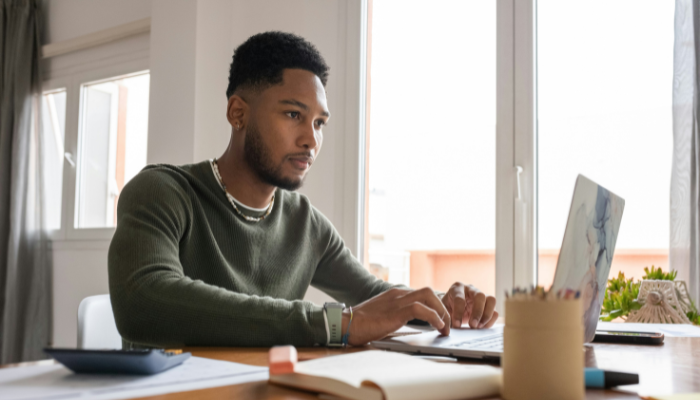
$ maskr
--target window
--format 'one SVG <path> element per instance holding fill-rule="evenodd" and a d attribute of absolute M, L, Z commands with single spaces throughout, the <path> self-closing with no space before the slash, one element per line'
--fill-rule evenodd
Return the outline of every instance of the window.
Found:
<path fill-rule="evenodd" d="M 47 200 L 45 220 L 47 230 L 59 230 L 61 225 L 63 171 L 66 106 L 66 92 L 65 88 L 45 92 L 42 97 L 42 111 L 41 115 L 42 121 L 41 127 L 42 131 L 41 137 L 42 145 L 44 184 L 44 192 Z"/>
<path fill-rule="evenodd" d="M 366 238 L 370 271 L 387 280 L 443 289 L 455 279 L 472 283 L 503 300 L 502 293 L 514 286 L 551 285 L 577 176 L 582 173 L 627 200 L 610 275 L 623 270 L 628 277 L 640 278 L 646 265 L 668 266 L 669 220 L 669 192 L 672 152 L 673 2 L 634 1 L 573 3 L 550 0 L 449 1 L 426 2 L 375 0 L 368 2 L 368 121 Z"/>
<path fill-rule="evenodd" d="M 370 32 L 370 72 L 371 80 L 369 110 L 368 197 L 369 268 L 376 276 L 394 283 L 402 283 L 415 287 L 430 286 L 445 291 L 455 280 L 473 284 L 489 294 L 495 294 L 495 173 L 496 39 L 496 1 L 441 0 L 432 2 L 396 0 L 375 0 L 371 3 Z"/>
<path fill-rule="evenodd" d="M 641 280 L 644 267 L 654 264 L 668 268 L 669 221 L 669 195 L 673 141 L 672 128 L 672 99 L 674 2 L 629 0 L 612 2 L 599 0 L 580 3 L 551 0 L 539 0 L 537 6 L 537 30 L 539 181 L 539 283 L 549 287 L 552 281 L 577 174 L 581 173 L 625 199 L 626 203 L 610 274 L 615 277 L 619 271 Z"/>
<path fill-rule="evenodd" d="M 146 165 L 147 147 L 149 81 L 148 72 L 122 77 L 112 78 L 82 85 L 81 93 L 82 99 L 81 104 L 77 195 L 75 221 L 75 228 L 100 228 L 116 226 L 116 210 L 119 194 L 126 183 Z"/>
<path fill-rule="evenodd" d="M 150 76 L 147 59 L 130 62 L 119 62 L 102 68 L 92 68 L 76 61 L 76 70 L 56 69 L 62 74 L 50 72 L 43 84 L 41 133 L 46 213 L 46 225 L 53 241 L 74 240 L 110 240 L 116 225 L 116 209 L 120 192 L 126 183 L 146 165 L 147 151 Z"/>

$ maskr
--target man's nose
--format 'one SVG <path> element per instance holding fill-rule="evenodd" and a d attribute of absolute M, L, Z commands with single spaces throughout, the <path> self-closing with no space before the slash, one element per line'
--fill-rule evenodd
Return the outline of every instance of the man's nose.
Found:
<path fill-rule="evenodd" d="M 314 127 L 313 123 L 309 124 L 304 124 L 302 128 L 302 133 L 300 136 L 299 142 L 300 146 L 309 149 L 314 149 L 318 146 L 319 142 L 319 137 L 316 135 L 319 134 Z"/>

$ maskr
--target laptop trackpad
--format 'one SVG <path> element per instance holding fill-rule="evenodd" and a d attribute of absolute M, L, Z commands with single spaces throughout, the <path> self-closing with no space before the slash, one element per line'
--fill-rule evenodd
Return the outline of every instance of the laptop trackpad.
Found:
<path fill-rule="evenodd" d="M 451 328 L 449 336 L 444 336 L 435 330 L 430 330 L 420 334 L 393 338 L 389 341 L 396 342 L 401 342 L 408 345 L 424 347 L 427 346 L 453 346 L 457 344 L 491 336 L 497 336 L 502 335 L 503 329 L 503 324 L 495 324 L 492 328 L 486 329 L 470 329 L 467 324 L 462 328 Z"/>

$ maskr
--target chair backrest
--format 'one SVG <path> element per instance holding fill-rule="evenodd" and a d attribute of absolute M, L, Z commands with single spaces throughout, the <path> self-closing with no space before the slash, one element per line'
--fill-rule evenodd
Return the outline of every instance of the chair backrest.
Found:
<path fill-rule="evenodd" d="M 108 294 L 87 297 L 81 301 L 78 311 L 78 348 L 83 349 L 122 349 L 122 341 L 116 326 L 111 305 L 110 297 Z"/>

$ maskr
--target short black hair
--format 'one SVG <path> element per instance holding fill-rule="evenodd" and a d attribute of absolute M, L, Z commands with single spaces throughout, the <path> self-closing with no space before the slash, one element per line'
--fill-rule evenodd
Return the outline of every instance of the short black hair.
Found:
<path fill-rule="evenodd" d="M 249 88 L 262 89 L 283 82 L 283 70 L 291 68 L 308 70 L 318 76 L 325 88 L 329 73 L 329 67 L 315 46 L 301 37 L 290 33 L 271 31 L 254 35 L 235 49 L 229 73 L 229 84 L 226 92 L 227 98 L 231 97 L 238 88 Z"/>

